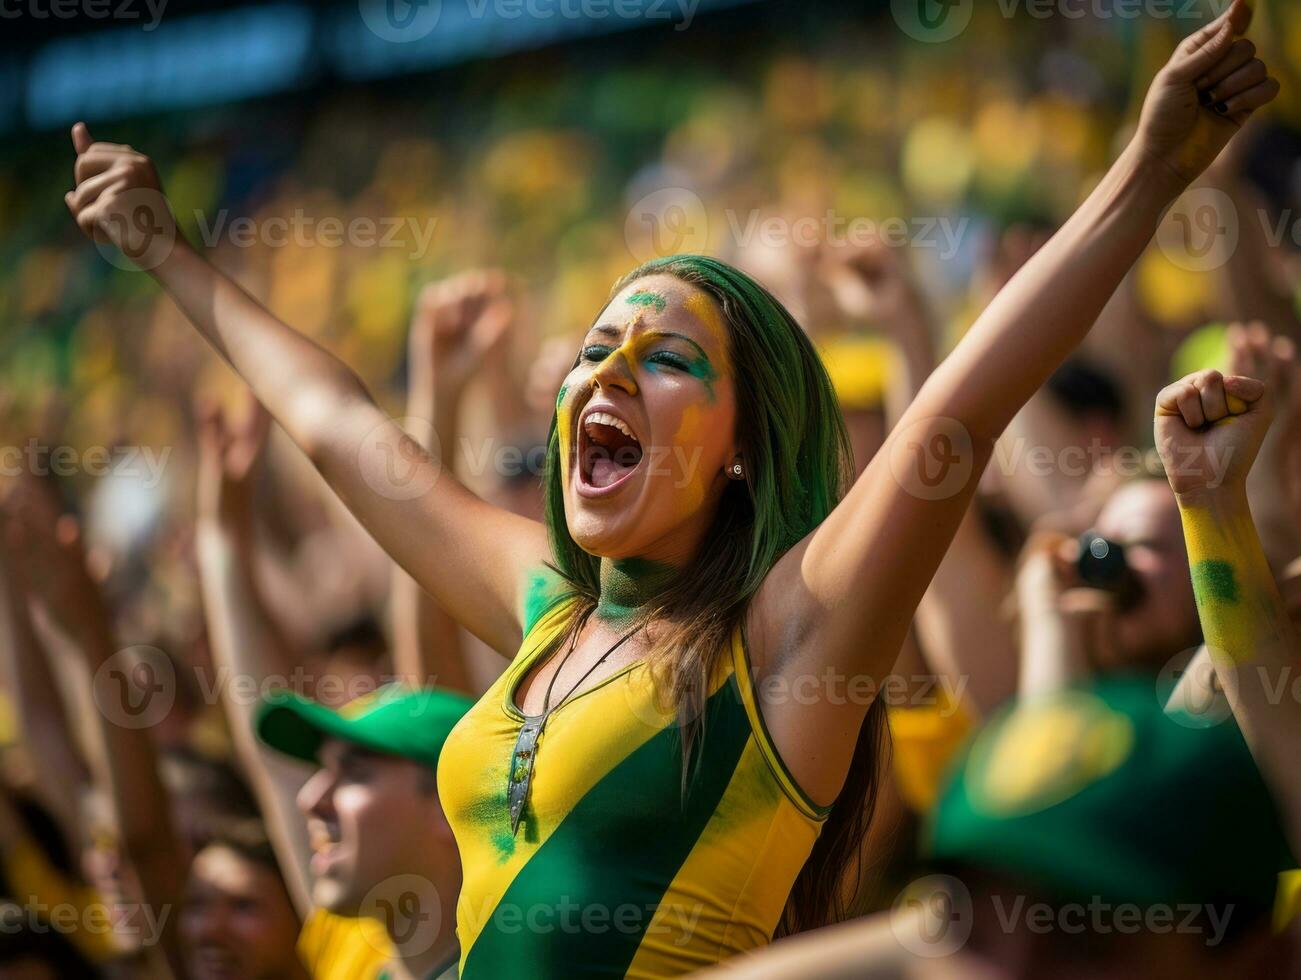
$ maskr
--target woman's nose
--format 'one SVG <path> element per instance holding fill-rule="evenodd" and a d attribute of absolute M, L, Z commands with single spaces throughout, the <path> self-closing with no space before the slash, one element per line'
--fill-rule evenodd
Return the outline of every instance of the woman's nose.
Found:
<path fill-rule="evenodd" d="M 594 384 L 601 388 L 619 388 L 632 396 L 637 393 L 637 384 L 631 356 L 625 347 L 620 347 L 599 363 L 592 376 Z"/>

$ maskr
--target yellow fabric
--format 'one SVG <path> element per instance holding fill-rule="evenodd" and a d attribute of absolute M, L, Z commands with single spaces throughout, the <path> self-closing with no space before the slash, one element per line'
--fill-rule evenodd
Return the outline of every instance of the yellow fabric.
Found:
<path fill-rule="evenodd" d="M 950 761 L 971 730 L 972 719 L 961 705 L 953 702 L 940 692 L 934 705 L 892 708 L 887 711 L 893 744 L 893 766 L 896 783 L 903 801 L 916 813 L 925 813 L 935 805 Z"/>
<path fill-rule="evenodd" d="M 1282 873 L 1279 877 L 1279 889 L 1275 908 L 1274 925 L 1275 931 L 1282 932 L 1293 922 L 1301 918 L 1301 869 Z"/>
<path fill-rule="evenodd" d="M 375 919 L 343 917 L 319 909 L 312 912 L 302 928 L 297 945 L 299 958 L 314 980 L 377 980 L 392 957 L 391 943 L 381 923 Z"/>
<path fill-rule="evenodd" d="M 841 406 L 846 409 L 873 409 L 881 406 L 890 379 L 898 370 L 898 356 L 894 347 L 883 338 L 870 336 L 848 336 L 836 338 L 820 348 L 820 354 Z"/>
<path fill-rule="evenodd" d="M 23 903 L 31 901 L 35 907 L 70 907 L 78 910 L 77 922 L 81 925 L 65 935 L 82 956 L 96 963 L 105 963 L 124 952 L 116 942 L 112 931 L 109 909 L 95 889 L 67 877 L 50 863 L 38 845 L 20 829 L 19 837 L 5 853 L 5 874 L 14 898 Z"/>
<path fill-rule="evenodd" d="M 792 885 L 821 828 L 825 813 L 805 800 L 783 767 L 754 707 L 744 644 L 739 629 L 713 680 L 705 743 L 725 759 L 707 772 L 723 774 L 712 788 L 712 809 L 691 817 L 681 795 L 681 752 L 671 710 L 658 703 L 649 667 L 639 661 L 566 701 L 550 718 L 541 739 L 528 803 L 517 835 L 511 833 L 506 795 L 512 756 L 523 718 L 515 703 L 515 689 L 566 625 L 572 605 L 563 602 L 543 616 L 527 636 L 515 661 L 449 735 L 439 764 L 439 793 L 461 853 L 464 878 L 457 913 L 463 979 L 524 970 L 532 977 L 564 976 L 565 956 L 581 955 L 588 975 L 651 977 L 682 975 L 770 941 Z M 536 907 L 571 902 L 575 920 L 590 909 L 626 908 L 630 917 L 626 936 L 602 947 L 605 932 L 570 934 L 562 928 L 505 929 L 503 915 L 525 908 L 559 921 L 554 910 Z M 661 844 L 675 835 L 682 852 L 667 860 L 639 842 Z M 639 775 L 628 799 L 618 794 L 627 791 L 630 771 Z"/>
<path fill-rule="evenodd" d="M 10 746 L 16 744 L 18 729 L 16 719 L 16 714 L 12 700 L 7 691 L 0 691 L 0 746 Z"/>

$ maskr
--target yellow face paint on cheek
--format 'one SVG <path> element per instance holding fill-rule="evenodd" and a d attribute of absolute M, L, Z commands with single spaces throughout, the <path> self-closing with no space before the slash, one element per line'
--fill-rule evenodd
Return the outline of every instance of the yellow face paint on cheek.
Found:
<path fill-rule="evenodd" d="M 684 519 L 697 511 L 704 503 L 709 482 L 701 463 L 703 454 L 704 414 L 700 406 L 691 404 L 685 408 L 681 419 L 672 439 L 670 469 L 674 475 L 675 505 L 680 511 L 676 517 Z"/>
<path fill-rule="evenodd" d="M 714 367 L 719 374 L 731 369 L 725 360 L 729 345 L 728 333 L 720 311 L 710 296 L 702 292 L 696 291 L 684 303 L 685 308 L 700 322 L 704 325 L 714 339 L 716 348 L 720 353 L 721 363 Z"/>
<path fill-rule="evenodd" d="M 568 485 L 570 473 L 570 463 L 572 446 L 573 426 L 572 402 L 569 398 L 570 387 L 567 383 L 562 385 L 557 398 L 556 417 L 556 427 L 559 443 L 559 450 L 562 480 L 563 485 Z"/>

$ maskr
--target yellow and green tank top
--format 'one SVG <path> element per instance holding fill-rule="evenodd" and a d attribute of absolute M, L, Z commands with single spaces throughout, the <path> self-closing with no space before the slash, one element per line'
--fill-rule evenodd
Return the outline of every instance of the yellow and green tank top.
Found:
<path fill-rule="evenodd" d="M 633 663 L 554 709 L 541 738 L 528 804 L 516 835 L 511 833 L 506 784 L 522 718 L 515 691 L 567 622 L 571 603 L 562 601 L 536 621 L 512 664 L 448 736 L 437 774 L 440 796 L 458 845 L 464 874 L 457 916 L 463 980 L 498 980 L 505 977 L 659 977 L 685 974 L 770 942 L 796 876 L 808 857 L 827 813 L 804 796 L 781 762 L 758 712 L 743 637 L 738 629 L 710 685 L 701 750 L 684 793 L 680 734 L 672 710 L 657 699 L 646 663 Z"/>

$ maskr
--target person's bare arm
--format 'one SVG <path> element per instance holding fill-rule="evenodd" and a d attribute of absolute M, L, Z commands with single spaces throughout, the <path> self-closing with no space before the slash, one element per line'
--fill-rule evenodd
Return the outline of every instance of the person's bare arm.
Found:
<path fill-rule="evenodd" d="M 1255 322 L 1246 325 L 1234 324 L 1227 331 L 1230 353 L 1227 372 L 1261 380 L 1268 386 L 1276 408 L 1276 417 L 1265 437 L 1255 464 L 1247 480 L 1247 491 L 1255 522 L 1272 568 L 1281 572 L 1301 551 L 1301 515 L 1290 493 L 1289 471 L 1301 452 L 1301 366 L 1297 362 L 1295 342 L 1285 336 L 1273 336 L 1266 324 Z"/>
<path fill-rule="evenodd" d="M 1276 795 L 1294 851 L 1301 854 L 1301 780 L 1296 765 L 1296 752 L 1301 743 L 1301 704 L 1287 695 L 1287 686 L 1301 668 L 1301 636 L 1292 621 L 1267 561 L 1248 506 L 1246 480 L 1274 412 L 1268 387 L 1258 380 L 1208 371 L 1189 376 L 1161 391 L 1156 402 L 1156 441 L 1180 508 L 1196 600 L 1208 654 L 1240 727 L 1263 774 Z"/>
<path fill-rule="evenodd" d="M 267 418 L 254 402 L 241 426 L 230 426 L 219 409 L 204 410 L 200 423 L 196 549 L 201 588 L 214 664 L 231 682 L 220 685 L 220 694 L 238 756 L 254 790 L 288 888 L 299 913 L 305 917 L 311 908 L 308 868 L 310 853 L 305 821 L 296 806 L 296 795 L 306 776 L 302 767 L 277 757 L 257 741 L 252 725 L 257 702 L 245 696 L 250 689 L 262 692 L 269 680 L 290 677 L 293 667 L 287 642 L 260 602 L 254 569 L 254 485 L 259 457 L 265 441 Z"/>
<path fill-rule="evenodd" d="M 1166 714 L 1182 713 L 1204 720 L 1208 724 L 1220 721 L 1231 712 L 1218 678 L 1207 647 L 1203 644 L 1193 654 L 1191 658 L 1175 678 L 1175 683 L 1167 699 L 1165 710 Z"/>
<path fill-rule="evenodd" d="M 964 691 L 973 714 L 988 711 L 1015 691 L 1015 646 L 1012 625 L 1001 613 L 1013 582 L 1009 563 L 999 552 L 975 510 L 970 508 L 917 608 L 915 623 L 919 642 L 931 670 L 947 678 L 951 689 Z M 908 266 L 906 252 L 877 240 L 857 249 L 830 248 L 822 272 L 845 318 L 879 329 L 896 344 L 900 357 L 886 397 L 887 428 L 894 428 L 936 366 L 933 315 Z"/>
<path fill-rule="evenodd" d="M 215 269 L 178 234 L 151 161 L 127 146 L 92 142 L 85 125 L 74 126 L 76 188 L 65 199 L 83 233 L 111 240 L 140 267 L 153 276 L 216 351 L 242 376 L 259 400 L 312 461 L 327 482 L 387 552 L 465 626 L 502 654 L 512 656 L 520 643 L 526 582 L 551 554 L 543 525 L 492 506 L 467 490 L 377 405 L 355 373 L 331 354 L 275 317 L 227 276 Z"/>
<path fill-rule="evenodd" d="M 423 447 L 444 459 L 449 469 L 454 467 L 460 431 L 459 410 L 466 387 L 473 375 L 498 357 L 512 321 L 513 308 L 506 294 L 506 275 L 493 269 L 466 273 L 425 287 L 418 299 L 408 341 L 408 373 L 407 432 Z M 418 685 L 436 684 L 471 694 L 475 693 L 456 621 L 400 567 L 394 567 L 391 596 L 395 670 L 398 676 Z"/>
<path fill-rule="evenodd" d="M 60 670 L 78 687 L 90 693 L 94 706 L 84 731 L 96 744 L 84 747 L 95 780 L 112 804 L 123 854 L 135 870 L 145 902 L 152 906 L 163 925 L 160 943 L 170 965 L 180 975 L 184 975 L 177 916 L 168 911 L 180 908 L 185 876 L 184 850 L 173 820 L 171 802 L 160 775 L 156 749 L 150 729 L 167 707 L 165 671 L 171 667 L 149 658 L 147 651 L 116 648 L 109 611 L 86 566 L 79 528 L 71 515 L 61 515 L 50 488 L 34 483 L 34 495 L 20 511 L 16 523 L 25 560 L 21 565 L 37 629 Z"/>
<path fill-rule="evenodd" d="M 833 670 L 880 679 L 888 673 L 920 600 L 961 521 L 998 436 L 1016 412 L 1076 346 L 1153 235 L 1163 211 L 1214 158 L 1254 110 L 1278 95 L 1277 81 L 1256 82 L 1230 93 L 1224 81 L 1225 115 L 1199 105 L 1199 81 L 1237 51 L 1235 37 L 1249 23 L 1249 7 L 1237 0 L 1223 16 L 1182 44 L 1151 86 L 1137 135 L 1087 201 L 1003 289 L 949 358 L 934 372 L 870 466 L 827 520 L 779 561 L 759 591 L 750 618 L 760 670 L 772 670 L 792 681 Z M 866 708 L 858 703 L 805 705 L 787 703 L 772 706 L 769 728 L 797 778 L 817 800 L 833 800 L 842 785 Z"/>
<path fill-rule="evenodd" d="M 16 544 L 23 539 L 20 528 L 12 535 L 8 535 L 8 515 L 4 516 L 6 539 L 0 549 L 0 674 L 15 714 L 19 742 L 31 756 L 37 792 L 41 800 L 57 818 L 66 840 L 77 847 L 85 843 L 77 838 L 81 822 L 80 797 L 90 783 L 90 773 L 79 754 L 60 692 L 53 678 L 50 663 L 30 622 L 28 599 L 21 586 L 21 578 L 8 569 L 17 556 Z"/>
<path fill-rule="evenodd" d="M 1244 170 L 1252 145 L 1259 145 L 1259 129 L 1266 123 L 1259 119 L 1240 140 L 1224 151 L 1206 175 L 1205 186 L 1218 191 L 1228 200 L 1204 192 L 1203 208 L 1209 207 L 1217 221 L 1233 221 L 1238 230 L 1233 248 L 1227 248 L 1227 241 L 1216 242 L 1224 251 L 1211 273 L 1216 292 L 1216 307 L 1228 318 L 1242 322 L 1259 321 L 1271 324 L 1281 335 L 1301 343 L 1301 324 L 1290 285 L 1282 274 L 1283 263 L 1279 260 L 1281 241 L 1276 238 L 1286 227 L 1290 214 L 1273 215 L 1266 199 L 1245 175 Z M 1280 70 L 1285 68 L 1286 59 L 1280 59 Z"/>

